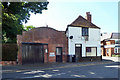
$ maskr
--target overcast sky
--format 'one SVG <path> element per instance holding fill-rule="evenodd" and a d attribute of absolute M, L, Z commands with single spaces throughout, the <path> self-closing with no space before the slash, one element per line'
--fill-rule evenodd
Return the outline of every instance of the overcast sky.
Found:
<path fill-rule="evenodd" d="M 86 12 L 90 12 L 92 15 L 92 22 L 96 25 L 101 28 L 101 32 L 117 32 L 118 30 L 118 2 L 116 1 L 110 0 L 112 1 L 107 1 L 107 0 L 103 2 L 99 1 L 93 1 L 89 2 L 86 0 L 87 1 L 70 0 L 72 1 L 64 0 L 65 1 L 61 0 L 62 1 L 58 0 L 59 1 L 48 0 L 49 2 L 48 7 L 47 5 L 48 9 L 49 10 L 44 10 L 42 14 L 31 14 L 30 20 L 29 20 L 27 24 L 23 24 L 27 26 L 28 25 L 32 25 L 36 27 L 39 27 L 48 25 L 48 26 L 56 29 L 59 30 L 65 31 L 66 28 L 68 24 L 70 24 L 80 15 L 84 17 L 86 16 Z"/>

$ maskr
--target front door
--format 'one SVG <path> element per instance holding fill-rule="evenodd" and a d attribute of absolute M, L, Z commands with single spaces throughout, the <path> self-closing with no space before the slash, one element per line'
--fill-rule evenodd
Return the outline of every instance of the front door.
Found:
<path fill-rule="evenodd" d="M 62 47 L 56 47 L 56 62 L 62 62 Z"/>
<path fill-rule="evenodd" d="M 76 62 L 79 62 L 82 57 L 82 44 L 75 44 L 75 50 Z"/>

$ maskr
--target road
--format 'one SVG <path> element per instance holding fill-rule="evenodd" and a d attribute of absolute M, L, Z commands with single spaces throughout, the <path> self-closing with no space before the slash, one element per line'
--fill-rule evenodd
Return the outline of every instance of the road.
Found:
<path fill-rule="evenodd" d="M 12 78 L 12 80 L 15 79 L 29 79 L 42 78 L 116 78 L 120 77 L 119 75 L 118 77 L 118 61 L 112 62 L 114 61 L 104 61 L 102 62 L 88 62 L 88 64 L 75 63 L 71 63 L 60 66 L 46 68 L 42 68 L 38 67 L 30 70 L 31 69 L 25 70 L 27 69 L 21 70 L 7 71 L 3 70 L 2 78 L 5 79 L 11 80 Z M 116 79 L 112 79 L 114 80 Z"/>

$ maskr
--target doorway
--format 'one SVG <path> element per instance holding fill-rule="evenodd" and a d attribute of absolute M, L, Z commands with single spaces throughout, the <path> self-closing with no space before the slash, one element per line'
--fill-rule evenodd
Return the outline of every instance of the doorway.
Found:
<path fill-rule="evenodd" d="M 46 43 L 36 43 L 24 42 L 26 43 L 22 43 L 22 64 L 35 64 L 44 63 L 44 53 L 45 55 L 44 47 L 49 45 L 45 44 Z"/>
<path fill-rule="evenodd" d="M 75 44 L 75 50 L 76 62 L 79 62 L 82 57 L 82 44 Z"/>
<path fill-rule="evenodd" d="M 62 62 L 62 47 L 56 47 L 56 62 Z"/>

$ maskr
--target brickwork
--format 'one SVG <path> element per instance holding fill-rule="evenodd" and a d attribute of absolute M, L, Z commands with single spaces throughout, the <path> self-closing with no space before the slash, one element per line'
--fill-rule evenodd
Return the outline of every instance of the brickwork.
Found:
<path fill-rule="evenodd" d="M 63 62 L 66 62 L 67 58 L 66 60 L 67 57 L 66 57 L 68 53 L 67 48 L 68 45 L 66 36 L 64 31 L 58 31 L 52 28 L 46 27 L 38 27 L 40 28 L 36 28 L 26 32 L 23 32 L 22 35 L 18 35 L 17 38 L 17 42 L 19 47 L 18 56 L 18 60 L 21 65 L 22 59 L 21 55 L 22 53 L 22 48 L 21 44 L 22 42 L 26 42 L 41 43 L 48 43 L 48 53 L 44 53 L 44 60 L 45 64 L 47 62 L 56 62 L 56 56 L 54 56 L 49 56 L 50 51 L 51 52 L 54 52 L 55 54 L 56 55 L 56 47 L 62 47 L 63 49 L 62 53 L 63 52 L 64 53 L 62 57 L 63 57 Z"/>
<path fill-rule="evenodd" d="M 115 41 L 113 40 L 109 40 L 111 41 L 106 41 L 106 45 L 108 45 L 115 44 Z"/>
<path fill-rule="evenodd" d="M 17 65 L 17 62 L 15 61 L 0 61 L 0 64 L 4 65 L 2 66 L 9 65 Z"/>
<path fill-rule="evenodd" d="M 110 41 L 105 41 L 103 42 L 102 40 L 101 44 L 103 47 L 101 47 L 101 52 L 102 56 L 110 56 L 111 58 L 112 54 L 114 54 L 114 48 L 103 48 L 105 47 L 103 46 L 110 45 L 114 45 L 115 43 L 115 41 L 113 40 L 108 40 Z"/>

